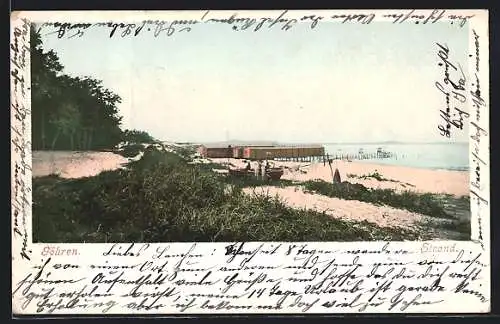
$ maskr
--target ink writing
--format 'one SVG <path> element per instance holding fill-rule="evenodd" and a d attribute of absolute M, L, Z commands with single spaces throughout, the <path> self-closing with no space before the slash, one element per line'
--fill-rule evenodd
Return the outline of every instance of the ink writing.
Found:
<path fill-rule="evenodd" d="M 134 22 L 113 21 L 93 23 L 45 22 L 40 25 L 39 30 L 46 30 L 45 35 L 56 35 L 58 39 L 65 38 L 81 37 L 88 31 L 96 28 L 104 30 L 108 33 L 109 38 L 123 37 L 136 37 L 141 35 L 150 34 L 156 38 L 171 37 L 178 34 L 188 34 L 195 28 L 215 24 L 227 26 L 234 32 L 257 32 L 272 29 L 284 31 L 289 31 L 295 28 L 302 27 L 312 30 L 319 28 L 321 24 L 329 21 L 342 24 L 350 24 L 369 25 L 378 20 L 391 22 L 395 25 L 406 23 L 421 25 L 433 24 L 446 21 L 461 28 L 475 15 L 462 15 L 454 14 L 442 9 L 426 10 L 409 10 L 391 11 L 391 13 L 381 13 L 376 11 L 354 12 L 350 11 L 319 14 L 298 14 L 288 10 L 276 11 L 265 16 L 245 15 L 239 12 L 215 13 L 208 10 L 195 15 L 191 15 L 189 19 L 173 19 L 168 21 L 158 20 L 145 20 Z"/>
<path fill-rule="evenodd" d="M 21 19 L 12 29 L 12 33 L 10 49 L 11 63 L 11 138 L 13 161 L 12 175 L 13 179 L 12 184 L 12 202 L 13 224 L 14 240 L 21 240 L 21 244 L 20 255 L 22 259 L 30 260 L 30 255 L 32 251 L 28 248 L 29 238 L 28 229 L 29 209 L 31 205 L 31 165 L 30 161 L 31 143 L 29 140 L 29 122 L 31 118 L 27 93 L 29 86 L 29 41 L 30 23 L 25 19 Z"/>
<path fill-rule="evenodd" d="M 488 145 L 487 140 L 488 132 L 483 125 L 482 119 L 483 115 L 482 110 L 486 109 L 486 102 L 483 96 L 480 79 L 481 68 L 480 51 L 480 37 L 475 29 L 472 30 L 474 49 L 474 53 L 469 55 L 474 61 L 474 82 L 471 83 L 471 88 L 470 92 L 472 103 L 475 113 L 470 123 L 472 130 L 471 140 L 472 162 L 471 168 L 474 172 L 471 176 L 471 192 L 472 196 L 476 202 L 478 229 L 478 240 L 483 241 L 482 218 L 481 216 L 484 209 L 483 207 L 488 205 L 489 201 L 488 197 L 482 194 L 484 179 L 481 175 L 481 171 L 488 167 L 487 159 L 483 157 L 485 153 L 484 145 Z"/>
<path fill-rule="evenodd" d="M 71 255 L 59 255 L 40 260 L 14 283 L 13 296 L 21 310 L 45 314 L 50 313 L 81 312 L 98 314 L 111 313 L 147 313 L 168 312 L 181 313 L 222 312 L 231 313 L 284 311 L 294 313 L 323 312 L 370 312 L 374 311 L 401 312 L 436 309 L 448 300 L 459 297 L 467 304 L 488 304 L 489 296 L 483 284 L 487 256 L 464 249 L 447 249 L 448 253 L 436 253 L 428 247 L 425 254 L 416 254 L 399 243 L 375 243 L 379 246 L 354 255 L 354 244 L 330 250 L 327 243 L 280 244 L 266 243 L 243 243 L 239 242 L 208 249 L 206 245 L 191 244 L 116 244 L 101 248 L 79 250 L 81 254 L 89 254 L 76 265 Z M 384 255 L 384 262 L 374 256 Z M 224 270 L 218 270 L 224 262 Z"/>
<path fill-rule="evenodd" d="M 450 50 L 446 44 L 436 43 L 437 47 L 438 64 L 443 70 L 443 76 L 442 80 L 434 82 L 436 87 L 444 96 L 445 100 L 445 108 L 440 110 L 440 116 L 444 124 L 439 124 L 438 127 L 441 135 L 450 138 L 451 136 L 452 127 L 458 129 L 463 130 L 465 119 L 469 117 L 469 113 L 465 111 L 466 95 L 466 77 L 461 65 L 457 62 L 452 62 L 450 58 Z"/>

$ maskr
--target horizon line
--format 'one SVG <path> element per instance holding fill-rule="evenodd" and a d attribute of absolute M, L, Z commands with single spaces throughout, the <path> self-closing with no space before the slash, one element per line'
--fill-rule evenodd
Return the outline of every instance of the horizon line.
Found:
<path fill-rule="evenodd" d="M 367 144 L 467 144 L 470 142 L 464 141 L 455 141 L 451 142 L 441 141 L 393 141 L 389 140 L 383 141 L 356 141 L 348 142 L 350 141 L 340 142 L 326 142 L 318 141 L 296 142 L 277 141 L 269 140 L 223 140 L 221 141 L 164 141 L 162 142 L 185 143 L 195 143 L 200 144 L 221 143 L 261 143 L 284 144 L 313 144 L 336 145 L 344 145 Z"/>

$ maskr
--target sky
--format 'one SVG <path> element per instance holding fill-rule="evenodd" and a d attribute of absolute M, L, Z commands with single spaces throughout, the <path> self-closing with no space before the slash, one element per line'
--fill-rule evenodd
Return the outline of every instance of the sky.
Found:
<path fill-rule="evenodd" d="M 466 63 L 468 44 L 467 28 L 458 28 L 447 23 L 437 23 L 432 25 L 394 24 L 376 21 L 369 25 L 322 22 L 312 31 L 307 25 L 299 25 L 288 31 L 262 28 L 259 32 L 244 31 L 236 32 L 226 25 L 211 24 L 194 27 L 191 32 L 157 37 L 145 32 L 134 38 L 108 37 L 108 29 L 93 28 L 80 37 L 58 39 L 55 34 L 42 36 L 45 48 L 56 50 L 67 74 L 93 77 L 102 80 L 104 85 L 122 97 L 123 101 L 119 106 L 124 128 L 145 130 L 156 138 L 166 141 L 207 142 L 233 140 L 269 140 L 283 142 L 322 142 L 443 141 L 436 126 L 442 122 L 438 109 L 445 109 L 445 99 L 434 83 L 443 79 L 443 68 L 439 66 L 437 41 L 450 47 L 450 60 Z M 468 130 L 454 132 L 453 141 L 467 141 Z"/>

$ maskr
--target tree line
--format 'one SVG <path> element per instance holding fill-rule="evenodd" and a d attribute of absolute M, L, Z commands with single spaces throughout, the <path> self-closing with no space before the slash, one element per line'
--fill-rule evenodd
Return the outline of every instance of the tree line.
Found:
<path fill-rule="evenodd" d="M 74 77 L 66 74 L 57 54 L 52 50 L 44 50 L 41 34 L 32 27 L 30 36 L 31 42 L 31 93 L 32 115 L 32 150 L 95 150 L 112 149 L 119 143 L 123 141 L 132 142 L 153 142 L 154 140 L 147 132 L 135 130 L 121 130 L 122 118 L 119 114 L 117 106 L 123 100 L 120 96 L 103 86 L 102 81 L 89 77 Z"/>

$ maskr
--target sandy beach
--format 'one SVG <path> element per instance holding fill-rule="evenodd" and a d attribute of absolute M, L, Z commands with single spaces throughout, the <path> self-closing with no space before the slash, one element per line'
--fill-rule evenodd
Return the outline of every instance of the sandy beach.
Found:
<path fill-rule="evenodd" d="M 399 227 L 410 228 L 416 226 L 423 221 L 429 220 L 429 217 L 404 210 L 394 208 L 387 206 L 377 206 L 364 202 L 353 200 L 346 200 L 313 194 L 304 192 L 302 188 L 298 187 L 286 187 L 284 188 L 269 186 L 253 188 L 247 188 L 243 191 L 248 194 L 263 194 L 271 196 L 280 196 L 285 202 L 289 206 L 300 209 L 305 208 L 305 209 L 318 211 L 339 219 L 358 221 L 368 221 L 382 227 Z"/>
<path fill-rule="evenodd" d="M 94 176 L 104 171 L 119 169 L 125 163 L 129 162 L 129 159 L 117 154 L 109 152 L 85 152 L 63 151 L 34 151 L 32 161 L 33 177 L 38 177 L 47 176 L 52 174 L 56 174 L 63 178 L 78 178 Z"/>
<path fill-rule="evenodd" d="M 369 188 L 378 189 L 392 189 L 397 192 L 410 191 L 421 193 L 448 194 L 457 197 L 469 195 L 469 173 L 462 171 L 432 170 L 394 166 L 342 161 L 335 161 L 332 166 L 333 170 L 338 167 L 341 176 L 341 180 L 361 184 Z M 416 229 L 424 224 L 443 221 L 426 215 L 382 205 L 377 205 L 355 200 L 346 200 L 305 192 L 301 185 L 284 187 L 268 186 L 253 188 L 247 188 L 243 190 L 248 194 L 265 194 L 273 197 L 277 195 L 288 205 L 294 208 L 315 210 L 340 219 L 356 221 L 367 221 L 382 227 L 399 227 L 409 229 Z M 280 162 L 275 161 L 273 166 L 281 166 L 285 169 L 282 178 L 299 182 L 317 179 L 332 182 L 332 173 L 328 164 L 318 163 Z M 436 239 L 452 237 L 457 234 L 446 230 L 434 230 L 430 228 L 425 233 Z M 246 165 L 242 160 L 234 159 L 211 159 L 214 163 L 228 164 L 241 168 Z M 381 181 L 372 178 L 360 179 L 356 177 L 372 174 L 376 172 L 389 181 Z"/>
<path fill-rule="evenodd" d="M 433 170 L 406 167 L 342 161 L 335 161 L 331 167 L 339 169 L 342 181 L 361 184 L 369 188 L 382 189 L 393 189 L 400 192 L 405 190 L 423 193 L 448 194 L 459 196 L 469 195 L 469 173 L 465 171 Z M 37 151 L 33 151 L 33 176 L 38 177 L 56 173 L 65 178 L 76 178 L 94 176 L 105 170 L 113 170 L 121 167 L 131 160 L 117 154 L 109 152 Z M 283 179 L 301 182 L 310 180 L 319 179 L 330 182 L 333 178 L 328 164 L 318 163 L 284 162 L 274 161 L 274 166 L 284 166 Z M 239 159 L 210 159 L 210 161 L 221 164 L 229 163 L 236 167 L 245 167 L 246 163 Z M 375 171 L 384 178 L 391 181 L 379 181 L 373 178 L 363 179 L 356 178 L 365 175 L 373 174 Z"/>
<path fill-rule="evenodd" d="M 359 183 L 370 188 L 386 188 L 401 191 L 407 190 L 423 193 L 448 194 L 456 196 L 468 195 L 468 172 L 439 170 L 431 170 L 343 161 L 336 161 L 332 167 L 339 169 L 342 181 L 348 181 L 352 183 Z M 367 221 L 382 227 L 395 227 L 414 228 L 433 219 L 428 216 L 413 212 L 388 206 L 381 206 L 355 200 L 346 200 L 305 192 L 301 185 L 285 187 L 266 186 L 254 188 L 245 188 L 246 194 L 266 194 L 272 196 L 279 196 L 291 207 L 300 209 L 304 208 L 322 212 L 335 218 L 357 221 Z M 126 162 L 140 158 L 142 154 L 132 159 L 128 159 L 120 155 L 109 152 L 46 152 L 34 151 L 33 156 L 33 176 L 37 177 L 56 174 L 63 178 L 77 178 L 94 176 L 105 170 L 113 170 L 123 167 Z M 328 165 L 324 166 L 322 162 L 310 163 L 288 162 L 280 162 L 274 161 L 274 166 L 281 166 L 285 168 L 284 174 L 282 178 L 299 182 L 310 180 L 319 179 L 330 182 L 332 178 L 331 171 Z M 243 167 L 247 164 L 242 160 L 236 159 L 205 159 L 205 163 L 212 162 L 224 165 L 230 164 L 234 167 Z M 370 174 L 377 171 L 382 177 L 393 181 L 379 181 L 375 179 L 359 179 L 351 175 L 361 176 Z"/>
<path fill-rule="evenodd" d="M 404 167 L 400 166 L 380 165 L 360 162 L 334 161 L 332 165 L 333 170 L 338 167 L 342 181 L 348 181 L 352 183 L 359 183 L 369 188 L 380 189 L 393 189 L 399 192 L 407 190 L 422 193 L 449 194 L 460 197 L 460 196 L 469 195 L 469 172 L 465 171 L 435 170 Z M 310 180 L 319 179 L 330 182 L 332 181 L 332 174 L 328 164 L 324 165 L 320 162 L 309 163 L 305 162 L 286 162 L 274 161 L 274 166 L 281 166 L 285 167 L 284 173 L 281 179 L 285 179 L 302 182 Z M 243 160 L 233 159 L 210 159 L 216 163 L 230 163 L 238 167 L 245 167 Z M 379 173 L 383 178 L 394 181 L 380 181 L 371 178 L 365 179 L 361 179 L 354 177 L 349 177 L 348 175 L 360 176 L 372 174 L 375 172 Z"/>

